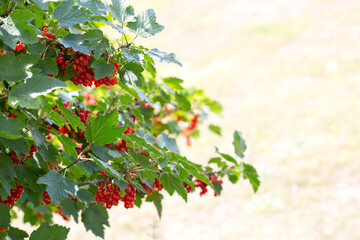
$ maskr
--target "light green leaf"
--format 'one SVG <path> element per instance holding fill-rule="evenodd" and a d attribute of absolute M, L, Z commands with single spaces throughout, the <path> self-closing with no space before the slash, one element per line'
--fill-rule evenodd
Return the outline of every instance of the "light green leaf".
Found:
<path fill-rule="evenodd" d="M 245 179 L 249 179 L 250 182 L 253 188 L 254 192 L 257 192 L 258 188 L 260 184 L 260 181 L 259 176 L 256 170 L 252 165 L 244 163 L 242 163 L 243 171 L 243 178 Z"/>
<path fill-rule="evenodd" d="M 42 111 L 47 112 L 47 116 L 51 119 L 60 127 L 65 125 L 66 123 L 66 122 L 62 116 L 58 113 L 56 111 L 52 111 L 51 107 L 48 105 L 43 105 Z"/>
<path fill-rule="evenodd" d="M 77 128 L 80 128 L 81 130 L 85 130 L 85 125 L 79 120 L 78 116 L 74 115 L 69 109 L 65 108 L 65 106 L 59 100 L 57 103 L 58 108 L 64 116 L 68 121 L 69 124 L 72 125 L 72 126 L 77 133 Z"/>
<path fill-rule="evenodd" d="M 58 138 L 62 144 L 65 151 L 68 156 L 72 155 L 75 159 L 79 156 L 78 155 L 76 151 L 77 143 L 76 143 L 72 140 L 64 135 L 60 134 L 59 133 Z"/>
<path fill-rule="evenodd" d="M 135 21 L 134 12 L 134 10 L 132 6 L 130 6 L 126 0 L 112 0 L 112 5 L 108 7 L 110 11 L 115 20 L 119 21 L 121 24 Z"/>
<path fill-rule="evenodd" d="M 0 79 L 10 81 L 17 81 L 25 79 L 29 77 L 31 77 L 31 73 L 27 70 L 38 61 L 39 57 L 35 55 L 21 54 L 17 56 L 12 52 L 9 52 L 8 54 L 0 56 Z"/>
<path fill-rule="evenodd" d="M 191 104 L 189 100 L 184 96 L 180 94 L 176 93 L 175 96 L 176 100 L 181 108 L 183 108 L 184 111 L 190 111 L 191 109 Z"/>
<path fill-rule="evenodd" d="M 87 231 L 91 230 L 95 235 L 104 238 L 104 228 L 103 224 L 109 226 L 108 219 L 108 214 L 105 207 L 102 205 L 97 205 L 89 204 L 87 209 L 82 213 L 82 221 Z"/>
<path fill-rule="evenodd" d="M 106 50 L 110 48 L 110 44 L 108 39 L 107 38 L 103 36 L 103 32 L 99 29 L 91 29 L 93 30 L 88 30 L 85 34 L 85 43 L 89 48 L 89 49 L 93 51 L 94 55 L 95 58 L 99 58 Z M 112 73 L 111 76 L 113 73 L 112 71 Z"/>
<path fill-rule="evenodd" d="M 176 91 L 177 90 L 181 90 L 185 89 L 180 85 L 183 83 L 183 80 L 178 78 L 172 77 L 162 78 L 163 82 L 164 82 L 171 88 Z"/>
<path fill-rule="evenodd" d="M 185 158 L 178 158 L 178 162 L 187 172 L 200 180 L 204 182 L 210 186 L 212 186 L 212 184 L 207 177 L 203 172 L 199 172 L 199 171 L 195 165 L 191 162 L 189 161 Z"/>
<path fill-rule="evenodd" d="M 156 17 L 155 13 L 153 9 L 149 9 L 137 15 L 136 20 L 135 22 L 129 22 L 127 26 L 130 30 L 131 31 L 138 35 L 145 38 L 151 36 L 152 36 L 161 31 L 165 28 L 161 25 L 156 22 Z"/>
<path fill-rule="evenodd" d="M 49 223 L 46 222 L 42 224 L 41 225 L 37 230 L 33 231 L 31 235 L 29 240 L 50 240 L 48 239 L 55 240 L 65 240 L 67 237 L 68 233 L 70 229 L 66 228 L 66 227 L 54 224 L 55 225 L 50 226 Z"/>
<path fill-rule="evenodd" d="M 221 127 L 220 127 L 216 125 L 210 124 L 209 127 L 210 130 L 216 134 L 220 136 L 221 136 Z"/>
<path fill-rule="evenodd" d="M 176 64 L 182 67 L 182 64 L 178 60 L 175 55 L 174 53 L 169 53 L 163 52 L 155 48 L 148 51 L 148 54 L 155 60 L 161 63 L 161 62 L 172 63 Z"/>
<path fill-rule="evenodd" d="M 99 60 L 95 60 L 91 65 L 91 68 L 94 70 L 95 74 L 94 76 L 96 80 L 107 77 L 112 77 L 112 76 L 114 73 L 114 69 L 115 69 L 113 64 L 108 64 L 105 60 L 101 59 L 97 59 Z"/>
<path fill-rule="evenodd" d="M 47 185 L 46 190 L 49 194 L 52 203 L 57 203 L 64 199 L 69 197 L 69 194 L 75 197 L 78 187 L 75 181 L 66 177 L 62 176 L 61 174 L 54 170 L 51 170 L 45 175 L 39 178 L 37 182 L 39 184 L 43 184 Z"/>
<path fill-rule="evenodd" d="M 90 117 L 89 116 L 91 123 L 87 125 L 87 128 L 85 132 L 85 136 L 88 143 L 94 143 L 98 145 L 103 145 L 115 142 L 122 134 L 125 130 L 125 126 L 123 127 L 117 127 L 119 122 L 118 117 L 118 110 L 114 110 L 106 115 L 99 114 L 95 120 Z"/>
<path fill-rule="evenodd" d="M 84 8 L 80 8 L 79 6 L 74 5 L 74 1 L 72 0 L 67 0 L 69 1 L 65 1 L 61 2 L 59 6 L 55 8 L 54 12 L 53 13 L 54 18 L 58 21 L 61 26 L 66 27 L 66 26 L 73 27 L 78 24 L 84 24 L 91 20 L 91 12 L 88 10 Z"/>
<path fill-rule="evenodd" d="M 78 0 L 77 3 L 77 5 L 82 6 L 88 9 L 96 15 L 99 15 L 106 14 L 106 5 L 102 2 L 99 0 Z"/>
<path fill-rule="evenodd" d="M 178 147 L 175 139 L 174 138 L 170 138 L 168 135 L 163 132 L 157 137 L 156 142 L 158 146 L 162 148 L 164 147 L 169 150 L 176 153 L 179 153 Z"/>
<path fill-rule="evenodd" d="M 187 202 L 187 192 L 183 186 L 182 187 L 182 183 L 179 177 L 171 173 L 163 173 L 160 178 L 160 182 L 164 185 L 165 190 L 171 195 L 169 196 L 173 195 L 174 191 L 176 190 L 181 197 Z"/>
<path fill-rule="evenodd" d="M 23 82 L 19 83 L 12 88 L 10 92 L 8 101 L 11 105 L 15 107 L 19 105 L 20 106 L 26 108 L 36 109 L 40 108 L 39 100 L 37 97 L 41 95 L 45 95 L 50 92 L 56 89 L 67 87 L 66 83 L 63 82 L 55 78 L 41 75 L 36 75 Z"/>
<path fill-rule="evenodd" d="M 234 136 L 233 134 L 234 141 L 233 139 L 233 144 L 235 151 L 236 155 L 237 155 L 242 158 L 244 157 L 244 152 L 246 151 L 247 147 L 245 141 L 242 137 L 241 133 L 238 131 L 234 131 Z"/>

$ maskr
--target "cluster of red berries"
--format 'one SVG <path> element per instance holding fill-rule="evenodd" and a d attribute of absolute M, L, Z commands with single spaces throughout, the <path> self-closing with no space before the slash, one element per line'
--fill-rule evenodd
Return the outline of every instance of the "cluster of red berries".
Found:
<path fill-rule="evenodd" d="M 58 206 L 57 209 L 58 210 L 54 212 L 57 213 L 61 216 L 62 216 L 62 217 L 65 221 L 69 221 L 70 219 L 64 215 L 60 206 Z"/>
<path fill-rule="evenodd" d="M 45 26 L 43 26 L 42 29 L 44 32 L 44 33 L 40 35 L 43 36 L 44 36 L 50 39 L 54 39 L 55 37 L 55 35 L 54 34 L 49 32 L 47 27 Z"/>
<path fill-rule="evenodd" d="M 185 182 L 182 183 L 182 184 L 187 191 L 187 193 L 190 193 L 192 189 L 190 185 Z"/>
<path fill-rule="evenodd" d="M 194 131 L 197 126 L 198 120 L 198 115 L 195 115 L 191 121 L 189 126 L 187 127 L 183 130 L 183 134 L 186 138 L 186 142 L 188 146 L 191 146 L 191 144 L 189 132 L 190 132 Z"/>
<path fill-rule="evenodd" d="M 115 144 L 116 149 L 120 152 L 127 151 L 131 148 L 127 146 L 127 142 L 125 140 L 121 139 L 119 143 L 120 144 Z"/>
<path fill-rule="evenodd" d="M 10 109 L 7 110 L 8 114 L 9 119 L 10 118 L 17 119 L 17 116 L 13 113 L 12 112 Z"/>
<path fill-rule="evenodd" d="M 43 201 L 42 199 L 43 203 L 47 204 L 51 204 L 51 200 L 49 195 L 47 191 L 44 191 L 43 196 Z"/>
<path fill-rule="evenodd" d="M 68 60 L 65 60 L 66 57 L 65 52 L 62 51 L 61 53 L 60 51 L 57 57 L 55 57 L 55 62 L 59 65 L 61 70 L 62 70 L 63 74 L 66 72 L 66 67 L 72 62 Z"/>
<path fill-rule="evenodd" d="M 11 192 L 10 196 L 8 196 L 6 200 L 2 200 L 0 196 L 0 202 L 5 204 L 9 207 L 13 206 L 15 204 L 16 200 L 20 198 L 22 194 L 23 190 L 24 192 L 24 188 L 23 186 L 16 183 L 16 187 L 15 189 L 11 189 L 10 194 Z"/>
<path fill-rule="evenodd" d="M 120 188 L 114 184 L 110 182 L 107 182 L 106 187 L 103 182 L 97 189 L 95 198 L 96 202 L 96 203 L 93 204 L 98 204 L 105 203 L 107 209 L 111 208 L 113 206 L 117 206 L 121 198 L 120 193 Z"/>
<path fill-rule="evenodd" d="M 21 160 L 19 160 L 15 152 L 12 153 L 11 156 L 10 156 L 13 161 L 14 164 L 17 165 L 25 165 L 24 159 L 25 161 L 26 157 L 30 158 L 33 157 L 34 152 L 38 151 L 37 150 L 36 146 L 35 145 L 31 145 L 30 148 L 29 155 L 27 156 L 23 154 L 21 154 L 23 159 Z"/>
<path fill-rule="evenodd" d="M 130 184 L 128 184 L 127 188 L 125 190 L 126 195 L 120 199 L 124 202 L 124 206 L 127 210 L 129 208 L 133 208 L 134 206 L 133 202 L 135 201 L 136 196 L 136 190 L 134 186 Z"/>
<path fill-rule="evenodd" d="M 110 86 L 117 84 L 118 82 L 117 77 L 116 79 L 115 74 L 117 74 L 119 68 L 119 64 L 115 62 L 113 65 L 115 66 L 113 67 L 115 67 L 113 76 L 111 78 L 109 77 L 102 78 L 95 81 L 94 84 L 97 88 L 98 87 L 103 84 L 103 85 Z"/>
<path fill-rule="evenodd" d="M 159 179 L 155 179 L 155 180 L 151 188 L 147 185 L 145 183 L 141 182 L 142 187 L 147 191 L 147 195 L 151 195 L 154 191 L 161 191 L 163 188 L 163 184 L 160 183 Z"/>
<path fill-rule="evenodd" d="M 83 122 L 86 127 L 87 119 L 91 114 L 91 111 L 88 109 L 80 109 L 80 114 L 79 112 L 78 116 L 81 122 Z M 70 128 L 70 131 L 67 126 L 63 126 L 59 128 L 59 131 L 63 134 L 65 134 L 71 131 L 72 132 L 74 132 L 74 129 L 69 124 Z M 80 137 L 84 137 L 84 131 L 78 131 L 77 136 Z M 68 107 L 69 103 L 68 101 L 64 101 L 63 103 L 65 107 Z M 75 115 L 78 115 L 74 112 L 71 112 Z"/>
<path fill-rule="evenodd" d="M 72 67 L 75 72 L 75 75 L 70 79 L 73 83 L 77 85 L 81 84 L 84 86 L 92 86 L 92 85 L 95 80 L 94 75 L 94 71 L 90 68 L 88 68 L 89 62 L 91 58 L 91 56 L 80 53 L 79 52 L 79 57 L 74 59 L 73 60 L 74 65 Z"/>
<path fill-rule="evenodd" d="M 195 187 L 200 187 L 201 189 L 200 196 L 201 196 L 207 193 L 208 192 L 207 187 L 208 185 L 202 181 L 198 179 L 195 179 Z M 221 184 L 224 182 L 217 176 L 208 176 L 208 178 L 213 184 L 217 182 L 219 182 Z M 215 194 L 214 192 L 214 196 L 217 196 L 216 192 Z"/>

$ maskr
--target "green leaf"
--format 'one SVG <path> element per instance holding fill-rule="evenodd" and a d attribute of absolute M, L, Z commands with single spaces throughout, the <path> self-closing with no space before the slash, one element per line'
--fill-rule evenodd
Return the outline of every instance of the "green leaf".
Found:
<path fill-rule="evenodd" d="M 57 203 L 64 199 L 69 197 L 69 194 L 73 196 L 75 196 L 78 187 L 75 181 L 66 177 L 62 176 L 61 174 L 54 170 L 51 170 L 45 175 L 39 178 L 37 182 L 39 184 L 45 184 L 47 185 L 46 190 L 49 194 L 52 203 Z"/>
<path fill-rule="evenodd" d="M 129 62 L 131 63 L 127 63 L 120 68 L 119 73 L 120 78 L 122 83 L 124 84 L 128 82 L 133 85 L 141 87 L 142 86 L 142 82 L 144 78 L 142 74 L 142 73 L 144 70 L 142 66 L 141 65 L 134 62 Z"/>
<path fill-rule="evenodd" d="M 66 199 L 62 201 L 61 200 L 60 206 L 64 215 L 68 217 L 73 216 L 74 219 L 77 224 L 78 222 L 78 218 L 79 214 L 78 213 L 78 209 L 76 207 L 76 202 L 70 199 Z"/>
<path fill-rule="evenodd" d="M 77 143 L 76 143 L 72 140 L 64 135 L 60 134 L 59 133 L 58 138 L 62 144 L 65 151 L 68 156 L 72 155 L 75 159 L 76 159 L 78 155 L 76 151 Z"/>
<path fill-rule="evenodd" d="M 157 191 L 156 191 L 151 194 L 151 195 L 146 198 L 146 202 L 153 202 L 157 210 L 157 211 L 159 218 L 161 218 L 162 210 L 162 206 L 161 202 L 163 198 L 163 195 L 161 194 Z"/>
<path fill-rule="evenodd" d="M 224 159 L 235 164 L 237 164 L 237 162 L 232 156 L 228 154 L 222 153 L 219 152 L 217 147 L 215 148 L 216 150 L 215 152 L 222 156 Z"/>
<path fill-rule="evenodd" d="M 87 127 L 85 132 L 85 136 L 88 143 L 94 143 L 98 145 L 104 145 L 115 142 L 122 134 L 125 130 L 126 127 L 117 127 L 119 122 L 118 117 L 118 110 L 114 110 L 106 115 L 99 114 L 95 120 L 89 117 L 91 122 Z"/>
<path fill-rule="evenodd" d="M 130 6 L 126 0 L 112 0 L 112 5 L 109 6 L 109 9 L 111 13 L 115 20 L 119 21 L 121 24 L 135 21 L 134 12 L 134 10 L 132 6 Z"/>
<path fill-rule="evenodd" d="M 8 225 L 9 227 L 10 221 L 10 208 L 6 205 L 4 203 L 0 203 L 0 227 L 4 228 L 2 229 L 7 229 Z"/>
<path fill-rule="evenodd" d="M 88 9 L 96 15 L 99 15 L 106 14 L 106 5 L 102 2 L 99 0 L 78 0 L 77 3 L 80 6 L 82 6 Z"/>
<path fill-rule="evenodd" d="M 79 120 L 78 116 L 74 115 L 69 109 L 65 108 L 65 106 L 59 100 L 57 103 L 58 108 L 64 116 L 68 121 L 69 124 L 73 127 L 76 132 L 78 127 L 79 128 L 82 130 L 85 130 L 85 125 Z"/>
<path fill-rule="evenodd" d="M 209 127 L 210 130 L 216 134 L 220 136 L 221 136 L 221 127 L 220 127 L 216 125 L 210 124 Z"/>
<path fill-rule="evenodd" d="M 183 83 L 183 80 L 178 78 L 172 77 L 162 78 L 163 82 L 164 82 L 171 88 L 176 91 L 177 90 L 182 90 L 184 89 L 181 84 Z"/>
<path fill-rule="evenodd" d="M 171 173 L 163 173 L 160 178 L 160 182 L 164 185 L 165 190 L 172 196 L 175 190 L 176 190 L 181 197 L 187 202 L 187 192 L 183 186 L 182 187 L 182 183 L 179 177 Z"/>
<path fill-rule="evenodd" d="M 37 129 L 31 126 L 28 126 L 28 128 L 31 133 L 32 134 L 35 141 L 36 145 L 40 147 L 43 146 L 46 148 L 47 148 L 48 143 L 47 143 L 45 138 L 43 134 Z M 40 153 L 42 153 L 41 148 L 39 149 Z"/>
<path fill-rule="evenodd" d="M 95 74 L 95 76 L 94 76 L 96 80 L 107 77 L 112 77 L 112 76 L 114 73 L 114 69 L 115 69 L 113 64 L 108 64 L 105 60 L 101 59 L 97 59 L 99 60 L 95 60 L 91 65 L 91 68 L 94 70 Z"/>
<path fill-rule="evenodd" d="M 49 105 L 43 105 L 42 111 L 47 112 L 47 116 L 51 119 L 60 127 L 66 125 L 66 121 L 65 120 L 60 114 L 55 111 L 53 111 Z"/>
<path fill-rule="evenodd" d="M 202 181 L 206 183 L 210 186 L 212 186 L 212 184 L 207 177 L 203 172 L 199 172 L 199 171 L 195 165 L 191 162 L 189 161 L 185 158 L 178 158 L 178 163 L 190 174 Z"/>
<path fill-rule="evenodd" d="M 220 196 L 221 195 L 222 187 L 221 183 L 218 181 L 217 181 L 213 184 L 215 192 L 215 193 Z"/>
<path fill-rule="evenodd" d="M 130 153 L 132 157 L 135 161 L 135 163 L 139 164 L 141 166 L 146 169 L 150 171 L 157 172 L 159 172 L 158 168 L 157 168 L 151 164 L 149 159 L 143 155 L 134 151 L 133 149 L 130 149 Z"/>
<path fill-rule="evenodd" d="M 40 69 L 44 75 L 50 74 L 55 75 L 59 74 L 58 73 L 58 68 L 56 63 L 54 59 L 55 58 L 43 58 L 45 59 L 40 59 L 36 65 L 33 67 Z"/>
<path fill-rule="evenodd" d="M 184 111 L 190 111 L 191 109 L 191 104 L 188 99 L 184 96 L 180 94 L 176 93 L 175 96 L 176 100 L 181 108 L 183 108 Z"/>
<path fill-rule="evenodd" d="M 79 34 L 70 34 L 61 39 L 58 39 L 59 42 L 67 48 L 73 48 L 74 51 L 78 51 L 87 55 L 91 55 L 91 50 L 89 46 L 85 43 L 86 38 L 85 35 Z"/>
<path fill-rule="evenodd" d="M 54 18 L 58 21 L 60 25 L 64 27 L 68 26 L 70 27 L 74 27 L 78 24 L 84 24 L 91 20 L 90 16 L 91 12 L 88 10 L 84 8 L 80 8 L 79 6 L 75 6 L 73 0 L 67 0 L 69 1 L 65 1 L 61 2 L 59 6 L 55 8 L 54 12 L 53 13 Z"/>
<path fill-rule="evenodd" d="M 174 138 L 170 138 L 168 135 L 163 132 L 157 137 L 156 142 L 158 146 L 162 148 L 164 147 L 173 152 L 178 153 L 179 153 L 178 147 L 175 139 Z"/>
<path fill-rule="evenodd" d="M 155 48 L 150 50 L 149 49 L 148 53 L 153 59 L 161 63 L 161 62 L 172 63 L 176 64 L 182 67 L 182 66 L 181 62 L 177 59 L 174 53 L 169 53 L 163 52 Z"/>
<path fill-rule="evenodd" d="M 81 201 L 83 202 L 90 203 L 95 203 L 96 201 L 93 196 L 93 194 L 89 191 L 85 189 L 80 189 L 77 193 L 76 197 Z"/>
<path fill-rule="evenodd" d="M 94 55 L 95 58 L 99 58 L 106 50 L 110 48 L 110 44 L 108 39 L 107 38 L 103 36 L 103 32 L 99 29 L 91 29 L 93 30 L 88 30 L 85 34 L 85 43 L 89 48 L 89 49 L 93 51 Z M 96 71 L 95 74 L 95 78 L 98 79 L 96 76 Z M 111 73 L 112 76 L 113 72 L 113 70 Z"/>
<path fill-rule="evenodd" d="M 50 240 L 48 239 L 55 240 L 65 240 L 67 237 L 68 233 L 70 229 L 63 226 L 57 225 L 55 224 L 51 226 L 46 222 L 42 224 L 41 225 L 37 230 L 33 231 L 31 235 L 29 240 Z"/>
<path fill-rule="evenodd" d="M 11 13 L 0 28 L 0 35 L 4 43 L 14 50 L 18 41 L 24 44 L 33 44 L 39 41 L 34 26 L 29 24 L 34 18 L 35 20 L 36 15 L 30 11 L 26 10 L 21 10 L 17 9 L 11 12 Z M 13 66 L 14 67 L 17 65 Z"/>
<path fill-rule="evenodd" d="M 25 79 L 31 76 L 31 72 L 27 70 L 38 61 L 38 56 L 34 55 L 24 54 L 19 54 L 17 57 L 13 52 L 9 52 L 8 54 L 0 56 L 0 79 L 10 81 L 17 81 Z"/>
<path fill-rule="evenodd" d="M 237 131 L 234 131 L 234 136 L 233 134 L 234 141 L 233 139 L 233 144 L 235 151 L 236 155 L 237 155 L 242 158 L 244 157 L 244 152 L 246 151 L 247 147 L 245 141 L 242 137 L 241 133 Z"/>
<path fill-rule="evenodd" d="M 260 181 L 259 176 L 256 170 L 252 165 L 244 163 L 242 163 L 243 171 L 243 178 L 245 179 L 249 179 L 250 182 L 253 188 L 254 192 L 257 192 L 258 188 L 260 184 Z"/>
<path fill-rule="evenodd" d="M 7 240 L 23 240 L 28 237 L 28 234 L 24 231 L 14 227 L 10 227 L 10 230 L 8 231 L 8 235 L 6 239 Z"/>
<path fill-rule="evenodd" d="M 1 114 L 0 115 L 0 136 L 5 138 L 12 139 L 17 139 L 22 138 L 22 135 L 20 134 L 20 130 L 24 128 L 25 126 L 20 123 L 19 121 L 12 118 L 7 118 Z"/>
<path fill-rule="evenodd" d="M 98 159 L 93 155 L 91 153 L 90 155 L 98 166 L 102 169 L 110 176 L 120 179 L 124 180 L 124 177 L 118 172 L 105 162 Z"/>
<path fill-rule="evenodd" d="M 19 156 L 22 154 L 28 155 L 29 153 L 29 147 L 27 144 L 26 140 L 22 138 L 16 139 L 11 139 L 0 137 L 0 143 L 2 143 L 5 147 L 9 147 L 13 149 Z M 1 119 L 0 121 L 1 123 Z M 1 130 L 1 126 L 0 128 Z"/>
<path fill-rule="evenodd" d="M 137 15 L 136 20 L 135 22 L 129 22 L 127 26 L 132 32 L 140 36 L 145 38 L 151 36 L 152 36 L 161 31 L 165 28 L 161 25 L 156 22 L 156 17 L 155 13 L 153 9 L 149 9 Z"/>
<path fill-rule="evenodd" d="M 41 95 L 45 95 L 50 92 L 56 89 L 67 87 L 65 83 L 53 77 L 49 77 L 41 75 L 36 75 L 23 82 L 19 83 L 12 88 L 10 92 L 8 100 L 11 105 L 15 107 L 19 105 L 20 106 L 26 108 L 36 109 L 40 108 L 39 100 L 37 97 Z"/>
<path fill-rule="evenodd" d="M 104 228 L 103 224 L 109 226 L 108 219 L 108 214 L 105 207 L 102 205 L 97 205 L 89 204 L 87 209 L 82 213 L 82 221 L 87 231 L 91 230 L 95 235 L 104 238 Z"/>

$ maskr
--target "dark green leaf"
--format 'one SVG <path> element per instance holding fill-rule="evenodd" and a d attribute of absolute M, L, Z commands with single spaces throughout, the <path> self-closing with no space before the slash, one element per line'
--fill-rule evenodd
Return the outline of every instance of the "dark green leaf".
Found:
<path fill-rule="evenodd" d="M 53 120 L 59 127 L 64 126 L 66 123 L 65 119 L 58 113 L 55 111 L 53 111 L 49 105 L 43 105 L 42 111 L 47 112 L 47 116 Z"/>
<path fill-rule="evenodd" d="M 250 182 L 253 188 L 254 192 L 256 192 L 257 191 L 260 184 L 260 181 L 259 176 L 256 170 L 252 165 L 244 163 L 242 163 L 243 169 L 243 178 L 245 179 L 249 179 Z"/>
<path fill-rule="evenodd" d="M 110 63 L 110 64 L 106 62 L 106 61 L 102 59 L 97 59 L 99 60 L 95 60 L 91 65 L 91 68 L 94 70 L 95 74 L 94 76 L 96 80 L 107 77 L 112 77 L 112 76 L 114 73 L 114 65 Z"/>
<path fill-rule="evenodd" d="M 89 116 L 91 123 L 87 125 L 87 128 L 85 132 L 85 136 L 88 143 L 94 143 L 98 145 L 103 145 L 115 142 L 122 134 L 125 130 L 126 127 L 117 127 L 119 122 L 118 117 L 118 110 L 114 110 L 106 115 L 99 114 L 95 120 L 90 117 Z"/>
<path fill-rule="evenodd" d="M 59 133 L 58 138 L 62 144 L 65 151 L 68 156 L 72 155 L 75 159 L 78 156 L 76 151 L 77 143 L 76 143 L 72 140 L 64 135 L 60 134 Z"/>
<path fill-rule="evenodd" d="M 80 6 L 82 6 L 88 9 L 96 15 L 106 14 L 106 5 L 102 2 L 99 0 L 78 0 L 77 3 Z"/>
<path fill-rule="evenodd" d="M 40 147 L 42 146 L 46 148 L 45 152 L 46 150 L 47 152 L 47 147 L 48 143 L 47 143 L 45 138 L 43 134 L 37 129 L 31 126 L 28 126 L 29 131 L 31 132 L 35 141 L 36 145 Z M 41 148 L 39 148 L 40 153 L 43 155 L 43 152 L 41 152 Z"/>
<path fill-rule="evenodd" d="M 78 7 L 80 6 L 75 6 L 73 0 L 69 0 L 67 1 L 61 2 L 59 6 L 54 9 L 53 15 L 60 25 L 64 27 L 68 26 L 71 27 L 75 27 L 75 25 L 80 24 L 84 24 L 92 19 L 90 17 L 91 13 L 88 9 L 82 8 Z"/>
<path fill-rule="evenodd" d="M 30 71 L 27 70 L 38 61 L 39 57 L 35 55 L 21 54 L 20 53 L 17 57 L 13 52 L 9 52 L 8 54 L 0 56 L 0 79 L 4 80 L 13 81 L 17 81 L 25 79 L 31 75 Z"/>
<path fill-rule="evenodd" d="M 61 202 L 60 204 L 63 214 L 68 217 L 73 216 L 74 219 L 77 224 L 78 222 L 78 218 L 79 214 L 78 213 L 78 209 L 76 207 L 76 202 L 70 199 L 66 199 L 62 201 Z"/>
<path fill-rule="evenodd" d="M 2 143 L 5 147 L 9 147 L 13 149 L 20 157 L 21 153 L 27 155 L 29 154 L 29 147 L 27 144 L 26 140 L 22 138 L 16 139 L 11 139 L 0 137 L 0 143 Z M 1 130 L 1 126 L 0 128 Z"/>
<path fill-rule="evenodd" d="M 6 230 L 10 223 L 10 208 L 6 205 L 5 204 L 0 202 L 0 227 Z"/>
<path fill-rule="evenodd" d="M 162 210 L 162 206 L 161 202 L 163 198 L 163 195 L 156 191 L 151 194 L 151 195 L 146 198 L 146 202 L 153 202 L 157 210 L 157 212 L 160 218 L 161 218 Z"/>
<path fill-rule="evenodd" d="M 169 173 L 163 173 L 160 178 L 160 182 L 164 185 L 165 190 L 171 195 L 173 195 L 174 191 L 176 190 L 181 197 L 187 202 L 187 192 L 183 186 L 182 187 L 182 183 L 179 177 L 173 174 Z"/>
<path fill-rule="evenodd" d="M 215 181 L 217 182 L 213 183 L 214 189 L 216 194 L 220 196 L 221 195 L 222 187 L 221 183 L 219 181 Z"/>
<path fill-rule="evenodd" d="M 47 185 L 46 190 L 49 194 L 52 203 L 57 203 L 64 199 L 69 197 L 69 194 L 75 197 L 77 189 L 78 188 L 76 182 L 73 180 L 63 176 L 56 171 L 55 170 L 51 170 L 45 175 L 39 178 L 37 182 L 39 184 L 45 184 Z"/>
<path fill-rule="evenodd" d="M 108 219 L 108 214 L 105 207 L 102 205 L 97 205 L 89 204 L 87 209 L 82 213 L 82 221 L 87 231 L 91 230 L 95 235 L 104 238 L 104 228 L 103 224 L 109 226 Z"/>
<path fill-rule="evenodd" d="M 110 176 L 120 179 L 124 180 L 124 177 L 118 172 L 105 162 L 98 159 L 93 155 L 91 153 L 90 155 L 98 166 L 103 170 Z"/>
<path fill-rule="evenodd" d="M 155 60 L 161 63 L 161 62 L 172 63 L 176 64 L 182 67 L 182 65 L 177 59 L 174 53 L 169 53 L 163 52 L 155 48 L 148 51 L 148 54 Z"/>
<path fill-rule="evenodd" d="M 41 225 L 37 230 L 33 231 L 31 235 L 29 240 L 50 240 L 48 239 L 55 240 L 65 240 L 67 237 L 68 233 L 70 229 L 67 228 L 59 225 L 54 225 L 50 226 L 49 223 L 46 222 L 42 224 Z"/>
<path fill-rule="evenodd" d="M 86 38 L 85 35 L 79 34 L 70 34 L 61 39 L 59 39 L 57 40 L 67 48 L 73 48 L 74 51 L 78 51 L 87 55 L 91 55 L 91 50 L 89 46 L 85 43 Z"/>
<path fill-rule="evenodd" d="M 161 31 L 165 28 L 161 25 L 156 22 L 156 17 L 155 13 L 153 9 L 149 9 L 137 15 L 136 20 L 135 22 L 129 22 L 127 26 L 130 30 L 131 31 L 138 35 L 145 38 L 151 36 L 152 36 Z"/>
<path fill-rule="evenodd" d="M 20 106 L 26 108 L 33 108 L 37 109 L 41 107 L 40 106 L 39 100 L 37 97 L 41 95 L 45 95 L 50 92 L 56 89 L 67 87 L 65 83 L 53 77 L 49 77 L 41 75 L 36 75 L 23 82 L 19 83 L 12 88 L 10 92 L 8 101 L 11 105 L 15 107 L 19 105 Z"/>
<path fill-rule="evenodd" d="M 143 77 L 144 78 L 142 74 L 143 70 L 144 70 L 142 66 L 134 62 L 129 62 L 131 63 L 126 63 L 119 71 L 119 75 L 122 82 L 124 84 L 128 82 L 133 85 L 142 87 L 140 86 L 142 86 Z"/>
<path fill-rule="evenodd" d="M 36 65 L 33 67 L 40 69 L 44 75 L 50 74 L 53 75 L 57 75 L 58 73 L 58 68 L 56 63 L 54 59 L 55 58 L 43 58 L 45 59 L 40 59 Z"/>
<path fill-rule="evenodd" d="M 8 235 L 6 239 L 7 240 L 23 240 L 28 237 L 28 234 L 24 231 L 14 227 L 10 227 L 10 230 L 8 231 Z"/>
<path fill-rule="evenodd" d="M 82 130 L 85 130 L 85 125 L 79 120 L 78 116 L 74 115 L 69 109 L 65 108 L 65 107 L 60 101 L 56 103 L 59 109 L 64 116 L 68 121 L 69 125 L 70 123 L 76 132 L 78 127 L 79 128 Z"/>
<path fill-rule="evenodd" d="M 191 104 L 188 99 L 184 96 L 180 94 L 176 93 L 175 97 L 176 99 L 176 100 L 181 108 L 183 108 L 184 111 L 190 111 L 191 109 Z"/>
<path fill-rule="evenodd" d="M 0 115 L 0 136 L 5 138 L 12 139 L 18 139 L 22 137 L 21 133 L 20 135 L 20 130 L 24 128 L 24 124 L 23 126 L 19 121 L 12 118 L 7 118 L 1 114 Z"/>
<path fill-rule="evenodd" d="M 231 155 L 223 153 L 220 153 L 218 150 L 218 148 L 216 148 L 216 153 L 218 153 L 220 155 L 226 160 L 235 164 L 237 164 L 237 162 Z"/>
<path fill-rule="evenodd" d="M 87 31 L 85 34 L 85 42 L 89 49 L 93 51 L 94 55 L 95 58 L 99 58 L 110 46 L 109 40 L 105 37 L 103 36 L 103 32 L 99 29 L 94 29 Z M 96 76 L 97 73 L 95 71 L 95 78 L 98 79 Z M 112 76 L 113 72 L 113 70 L 111 73 Z M 113 69 L 114 71 L 114 66 Z"/>
<path fill-rule="evenodd" d="M 94 203 L 96 202 L 94 198 L 92 193 L 89 191 L 85 189 L 80 189 L 77 193 L 76 197 L 81 201 L 83 202 L 90 203 Z"/>
<path fill-rule="evenodd" d="M 234 133 L 233 138 L 234 136 L 233 144 L 235 151 L 236 155 L 237 155 L 242 158 L 244 157 L 244 152 L 245 152 L 247 147 L 245 141 L 242 137 L 240 132 L 236 131 L 234 131 Z"/>
<path fill-rule="evenodd" d="M 179 152 L 176 141 L 174 138 L 170 138 L 167 134 L 163 133 L 162 133 L 157 137 L 156 141 L 157 145 L 162 148 L 165 147 L 167 149 L 176 153 L 180 153 Z"/>
<path fill-rule="evenodd" d="M 195 165 L 191 162 L 189 161 L 185 158 L 178 158 L 178 162 L 187 172 L 195 177 L 211 186 L 212 186 L 211 182 L 209 180 L 206 175 L 202 172 L 199 172 L 199 171 Z"/>

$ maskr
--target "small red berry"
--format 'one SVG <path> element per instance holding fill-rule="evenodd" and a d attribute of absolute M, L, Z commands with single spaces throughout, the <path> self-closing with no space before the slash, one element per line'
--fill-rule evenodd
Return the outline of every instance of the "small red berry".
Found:
<path fill-rule="evenodd" d="M 21 43 L 17 43 L 16 48 L 17 51 L 20 51 L 24 49 L 24 45 Z"/>

